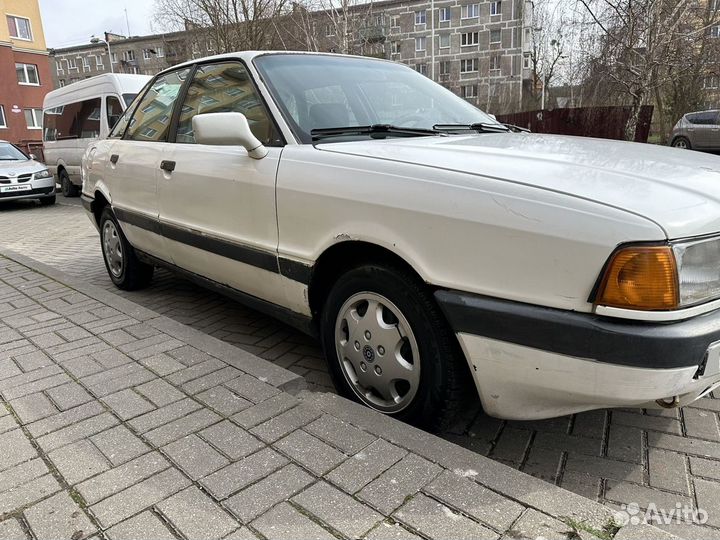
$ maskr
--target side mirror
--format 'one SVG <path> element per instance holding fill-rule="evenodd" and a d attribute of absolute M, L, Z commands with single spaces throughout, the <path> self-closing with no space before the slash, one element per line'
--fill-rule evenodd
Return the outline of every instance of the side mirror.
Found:
<path fill-rule="evenodd" d="M 192 118 L 192 124 L 195 140 L 198 144 L 234 146 L 239 145 L 245 148 L 251 158 L 260 159 L 268 154 L 267 148 L 253 134 L 249 126 L 247 119 L 241 112 L 221 112 L 219 113 L 210 113 L 197 115 Z"/>
<path fill-rule="evenodd" d="M 33 160 L 37 160 L 37 156 L 33 153 L 30 153 L 29 156 L 30 159 Z"/>

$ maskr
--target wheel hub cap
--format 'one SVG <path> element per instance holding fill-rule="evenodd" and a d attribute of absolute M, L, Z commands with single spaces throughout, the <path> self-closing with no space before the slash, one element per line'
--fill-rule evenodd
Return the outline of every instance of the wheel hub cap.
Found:
<path fill-rule="evenodd" d="M 336 349 L 343 375 L 358 398 L 371 407 L 386 413 L 395 413 L 404 409 L 411 403 L 417 392 L 420 380 L 420 360 L 417 341 L 407 320 L 398 308 L 386 298 L 376 293 L 364 292 L 354 295 L 345 302 L 339 311 L 335 327 Z"/>
<path fill-rule="evenodd" d="M 113 276 L 120 277 L 123 270 L 123 256 L 122 245 L 115 224 L 111 221 L 106 221 L 103 227 L 102 239 L 103 253 L 109 269 Z"/>

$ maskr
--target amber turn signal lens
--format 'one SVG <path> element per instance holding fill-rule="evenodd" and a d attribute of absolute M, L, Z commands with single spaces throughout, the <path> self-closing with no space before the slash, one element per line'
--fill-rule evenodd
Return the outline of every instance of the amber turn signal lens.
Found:
<path fill-rule="evenodd" d="M 622 249 L 616 252 L 607 266 L 595 303 L 600 305 L 631 309 L 654 310 L 666 310 L 678 308 L 679 302 L 679 288 L 676 263 L 672 249 L 668 246 L 637 246 Z"/>

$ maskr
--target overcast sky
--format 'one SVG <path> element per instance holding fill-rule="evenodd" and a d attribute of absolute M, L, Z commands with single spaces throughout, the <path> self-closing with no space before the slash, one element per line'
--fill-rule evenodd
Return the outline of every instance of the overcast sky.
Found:
<path fill-rule="evenodd" d="M 153 20 L 153 0 L 40 0 L 45 35 L 48 47 L 56 48 L 87 43 L 93 34 L 101 36 L 104 31 L 110 31 L 124 35 L 128 34 L 125 12 L 126 7 L 131 35 L 142 35 L 163 31 Z"/>

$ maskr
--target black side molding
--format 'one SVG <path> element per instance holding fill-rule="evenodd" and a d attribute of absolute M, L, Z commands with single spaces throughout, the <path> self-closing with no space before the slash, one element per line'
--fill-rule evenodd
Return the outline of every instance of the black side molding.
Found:
<path fill-rule="evenodd" d="M 564 355 L 593 360 L 606 363 L 643 368 L 666 369 L 697 366 L 702 363 L 709 345 L 720 340 L 720 310 L 677 322 L 644 322 L 613 318 L 504 300 L 451 290 L 437 290 L 435 297 L 455 332 L 471 334 Z"/>
<path fill-rule="evenodd" d="M 95 213 L 95 201 L 92 197 L 82 194 L 81 197 L 81 202 L 84 209 L 89 212 L 94 213 Z"/>

